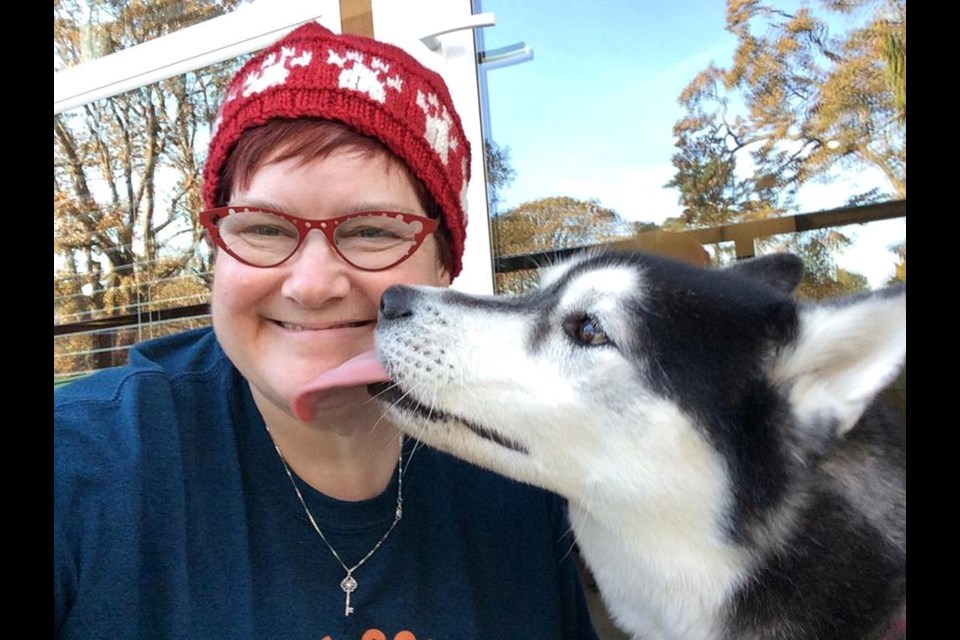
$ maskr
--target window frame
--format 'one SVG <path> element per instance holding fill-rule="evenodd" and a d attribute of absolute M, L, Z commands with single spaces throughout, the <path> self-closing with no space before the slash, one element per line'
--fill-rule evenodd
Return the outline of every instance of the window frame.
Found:
<path fill-rule="evenodd" d="M 172 33 L 76 66 L 54 71 L 54 115 L 87 104 L 264 48 L 285 33 L 310 20 L 316 20 L 335 31 L 340 31 L 340 6 L 338 0 L 313 0 L 306 2 L 295 0 L 256 0 L 229 13 L 182 29 Z"/>

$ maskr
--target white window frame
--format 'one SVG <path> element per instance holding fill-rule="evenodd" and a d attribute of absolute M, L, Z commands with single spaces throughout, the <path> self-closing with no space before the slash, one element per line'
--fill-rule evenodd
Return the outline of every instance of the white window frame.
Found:
<path fill-rule="evenodd" d="M 308 21 L 315 20 L 334 31 L 340 32 L 340 9 L 338 0 L 256 0 L 229 13 L 74 67 L 54 71 L 54 115 L 94 101 L 106 98 L 264 48 L 287 32 Z"/>
<path fill-rule="evenodd" d="M 374 36 L 378 39 L 401 47 L 426 66 L 439 73 L 445 81 L 471 147 L 471 179 L 466 193 L 468 220 L 462 272 L 452 284 L 452 288 L 469 293 L 485 295 L 494 293 L 494 275 L 486 183 L 477 58 L 473 29 L 495 23 L 493 14 L 472 14 L 472 0 L 371 0 Z"/>

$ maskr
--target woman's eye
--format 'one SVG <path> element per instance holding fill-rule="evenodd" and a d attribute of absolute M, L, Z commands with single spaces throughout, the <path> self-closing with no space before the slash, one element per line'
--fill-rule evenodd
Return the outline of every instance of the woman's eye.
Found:
<path fill-rule="evenodd" d="M 588 315 L 583 315 L 577 317 L 571 318 L 564 322 L 564 327 L 567 333 L 579 344 L 587 346 L 595 346 L 605 344 L 609 342 L 608 337 L 596 319 Z"/>
<path fill-rule="evenodd" d="M 266 239 L 280 237 L 295 237 L 297 232 L 281 225 L 272 224 L 252 223 L 252 222 L 237 228 L 232 227 L 228 230 L 239 236 L 245 237 L 249 239 Z"/>
<path fill-rule="evenodd" d="M 367 228 L 359 231 L 358 235 L 365 238 L 379 238 L 383 237 L 388 238 L 394 238 L 396 235 L 387 231 L 387 230 L 376 228 Z"/>
<path fill-rule="evenodd" d="M 281 235 L 282 231 L 279 227 L 262 225 L 260 226 L 252 227 L 248 232 L 261 236 L 277 236 Z"/>
<path fill-rule="evenodd" d="M 399 238 L 397 234 L 389 229 L 382 228 L 380 227 L 371 226 L 367 227 L 360 227 L 353 230 L 349 233 L 349 236 L 362 239 L 394 239 Z"/>

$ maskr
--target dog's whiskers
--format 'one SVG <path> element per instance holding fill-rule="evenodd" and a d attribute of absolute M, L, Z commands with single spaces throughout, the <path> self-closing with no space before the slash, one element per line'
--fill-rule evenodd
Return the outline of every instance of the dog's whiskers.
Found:
<path fill-rule="evenodd" d="M 372 396 L 368 401 L 377 400 L 389 391 L 396 389 L 401 389 L 402 393 L 399 397 L 390 403 L 390 407 L 395 406 L 414 393 L 416 387 L 409 389 L 403 390 L 398 383 L 391 381 L 391 383 Z M 422 446 L 422 439 L 420 435 L 410 436 L 413 439 L 414 443 L 401 474 L 406 473 L 413 458 L 418 449 Z M 375 422 L 375 426 L 382 421 L 389 421 L 388 412 L 390 408 L 386 408 L 381 414 L 380 418 Z M 423 425 L 420 430 L 421 434 L 425 429 L 427 425 Z"/>

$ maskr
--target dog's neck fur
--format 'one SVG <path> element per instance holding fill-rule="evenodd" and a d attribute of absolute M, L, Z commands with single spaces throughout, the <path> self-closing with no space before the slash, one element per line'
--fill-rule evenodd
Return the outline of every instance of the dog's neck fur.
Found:
<path fill-rule="evenodd" d="M 626 629 L 646 628 L 650 640 L 674 640 L 694 638 L 709 640 L 716 638 L 725 605 L 729 604 L 730 594 L 744 581 L 749 560 L 746 554 L 710 532 L 698 527 L 687 529 L 671 527 L 667 531 L 656 522 L 656 514 L 636 509 L 631 513 L 591 510 L 576 502 L 570 502 L 570 516 L 578 544 L 599 585 L 611 614 Z"/>
<path fill-rule="evenodd" d="M 625 629 L 645 629 L 650 639 L 686 639 L 709 640 L 720 626 L 732 592 L 742 584 L 753 559 L 730 536 L 730 515 L 735 509 L 729 471 L 701 430 L 677 427 L 693 420 L 673 403 L 646 394 L 622 413 L 631 418 L 619 418 L 613 411 L 603 416 L 606 438 L 578 442 L 572 433 L 569 448 L 550 447 L 548 468 L 566 471 L 527 478 L 532 483 L 547 486 L 568 497 L 571 524 L 582 552 L 595 577 L 612 614 Z M 505 458 L 489 466 L 515 472 L 519 465 Z M 644 428 L 637 429 L 629 422 L 642 413 Z M 572 451 L 579 453 L 575 458 L 558 457 Z"/>

